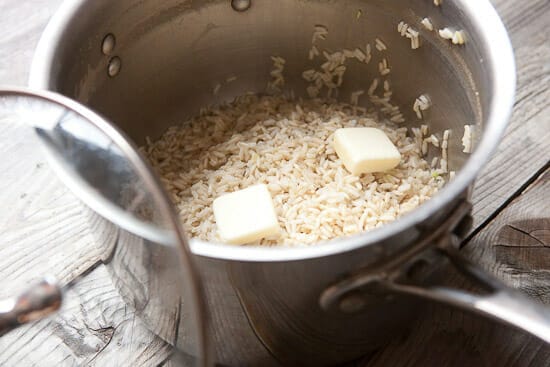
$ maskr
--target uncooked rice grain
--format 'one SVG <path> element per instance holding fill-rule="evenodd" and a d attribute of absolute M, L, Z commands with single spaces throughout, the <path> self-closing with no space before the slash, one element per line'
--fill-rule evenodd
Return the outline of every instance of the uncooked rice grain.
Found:
<path fill-rule="evenodd" d="M 464 31 L 460 30 L 459 31 L 455 31 L 452 38 L 452 43 L 458 45 L 463 45 L 465 42 L 465 35 Z"/>
<path fill-rule="evenodd" d="M 433 24 L 432 23 L 428 17 L 422 19 L 421 23 L 427 30 L 432 31 L 434 30 Z"/>
<path fill-rule="evenodd" d="M 427 110 L 431 107 L 431 102 L 429 98 L 426 94 L 422 94 L 417 98 L 416 99 L 413 105 L 413 110 L 416 114 L 418 118 L 419 119 L 423 119 L 423 112 Z"/>
<path fill-rule="evenodd" d="M 419 32 L 413 28 L 411 27 L 406 23 L 402 21 L 400 21 L 397 26 L 397 29 L 401 36 L 404 37 L 409 38 L 411 42 L 411 48 L 413 49 L 417 49 L 420 47 L 420 43 Z"/>
<path fill-rule="evenodd" d="M 318 49 L 316 45 L 312 45 L 311 50 L 310 48 L 309 54 L 308 56 L 310 60 L 313 60 L 315 57 L 320 55 L 319 49 Z"/>
<path fill-rule="evenodd" d="M 381 39 L 377 38 L 375 40 L 377 50 L 380 51 L 388 50 L 386 45 Z"/>
<path fill-rule="evenodd" d="M 360 96 L 364 94 L 366 92 L 363 90 L 357 90 L 359 91 L 352 92 L 351 95 L 350 100 L 350 104 L 355 105 L 355 106 L 359 104 L 358 101 Z"/>
<path fill-rule="evenodd" d="M 436 135 L 433 134 L 428 138 L 431 143 L 436 147 L 438 147 L 440 146 L 439 142 L 440 144 L 439 140 Z"/>
<path fill-rule="evenodd" d="M 261 183 L 268 185 L 282 229 L 278 237 L 265 238 L 255 244 L 297 246 L 308 245 L 377 228 L 414 209 L 434 195 L 445 183 L 421 156 L 420 145 L 422 137 L 408 136 L 407 128 L 379 122 L 376 114 L 357 114 L 354 107 L 347 104 L 329 103 L 319 99 L 303 101 L 290 100 L 280 96 L 264 96 L 246 95 L 238 98 L 232 103 L 216 108 L 203 110 L 202 114 L 178 126 L 173 126 L 158 140 L 147 144 L 142 150 L 159 173 L 176 206 L 185 229 L 190 237 L 210 241 L 219 241 L 211 203 L 218 196 Z M 387 172 L 352 176 L 343 166 L 332 146 L 333 133 L 338 128 L 359 126 L 381 128 L 401 152 L 402 160 L 398 167 Z"/>
<path fill-rule="evenodd" d="M 384 76 L 390 73 L 391 71 L 390 69 L 386 58 L 384 58 L 380 61 L 379 66 L 379 73 L 383 76 Z"/>
<path fill-rule="evenodd" d="M 405 36 L 408 28 L 408 24 L 403 21 L 400 21 L 398 24 L 397 29 L 401 36 Z"/>
<path fill-rule="evenodd" d="M 457 31 L 451 28 L 447 27 L 444 28 L 439 30 L 438 33 L 441 38 L 448 40 L 450 40 L 453 44 L 458 45 L 462 45 L 466 42 L 466 38 L 465 33 L 462 29 Z"/>
<path fill-rule="evenodd" d="M 424 124 L 422 124 L 420 128 L 420 129 L 422 136 L 427 136 L 429 133 L 429 129 L 428 125 Z"/>
<path fill-rule="evenodd" d="M 286 62 L 282 57 L 278 56 L 271 56 L 271 60 L 273 61 L 273 68 L 270 73 L 271 79 L 268 83 L 268 91 L 273 92 L 280 92 L 285 83 L 284 77 L 283 73 Z"/>
<path fill-rule="evenodd" d="M 328 34 L 328 29 L 326 26 L 322 25 L 315 25 L 314 32 L 312 38 L 312 44 L 314 44 L 319 40 L 326 40 L 326 38 Z"/>
<path fill-rule="evenodd" d="M 213 94 L 216 95 L 218 94 L 220 89 L 221 89 L 221 84 L 219 83 L 217 83 L 213 89 Z"/>
<path fill-rule="evenodd" d="M 442 159 L 448 160 L 448 142 L 450 135 L 451 131 L 450 129 L 446 129 L 443 133 L 443 139 L 441 143 L 442 155 Z"/>
<path fill-rule="evenodd" d="M 453 40 L 452 39 L 454 35 L 454 30 L 450 29 L 452 28 L 445 27 L 445 28 L 439 30 L 438 33 L 441 38 L 449 40 Z"/>
<path fill-rule="evenodd" d="M 465 125 L 464 128 L 464 133 L 462 138 L 463 152 L 466 153 L 471 153 L 473 149 L 473 139 L 474 129 L 475 125 Z"/>
<path fill-rule="evenodd" d="M 441 158 L 440 163 L 441 171 L 445 173 L 448 171 L 448 166 L 447 159 Z"/>

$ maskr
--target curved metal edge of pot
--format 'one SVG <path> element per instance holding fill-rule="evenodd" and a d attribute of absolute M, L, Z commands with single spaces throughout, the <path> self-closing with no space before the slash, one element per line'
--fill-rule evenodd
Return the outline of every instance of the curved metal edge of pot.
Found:
<path fill-rule="evenodd" d="M 453 181 L 443 188 L 440 193 L 417 209 L 397 220 L 373 231 L 308 247 L 285 248 L 238 247 L 195 240 L 190 241 L 191 251 L 195 254 L 207 257 L 239 261 L 266 262 L 299 260 L 327 256 L 350 251 L 373 244 L 420 223 L 437 213 L 467 189 L 474 181 L 482 166 L 487 162 L 499 143 L 510 117 L 515 98 L 516 72 L 513 49 L 506 30 L 494 7 L 486 0 L 474 2 L 460 0 L 459 6 L 476 26 L 477 32 L 488 51 L 488 58 L 485 62 L 493 72 L 492 83 L 493 94 L 491 100 L 485 131 L 477 148 Z M 86 2 L 85 0 L 70 2 L 64 2 L 46 27 L 34 55 L 28 84 L 34 88 L 56 90 L 53 81 L 57 72 L 55 56 L 60 46 L 60 42 L 73 16 Z M 158 237 L 151 233 L 144 233 L 145 237 Z M 116 218 L 109 218 L 116 223 Z"/>

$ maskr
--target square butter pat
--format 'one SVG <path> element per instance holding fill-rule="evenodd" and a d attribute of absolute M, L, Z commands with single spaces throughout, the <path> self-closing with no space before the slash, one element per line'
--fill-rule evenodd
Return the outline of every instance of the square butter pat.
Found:
<path fill-rule="evenodd" d="M 348 171 L 355 175 L 366 173 L 382 172 L 396 167 L 400 163 L 401 157 L 399 151 L 383 131 L 376 128 L 359 127 L 357 128 L 344 128 L 336 130 L 334 134 L 334 149 Z"/>
<path fill-rule="evenodd" d="M 215 199 L 213 203 L 213 210 L 219 234 L 223 241 L 232 244 L 244 244 L 252 242 L 271 235 L 277 234 L 280 229 L 274 207 L 272 198 L 268 190 L 266 185 L 261 184 L 221 196 Z"/>

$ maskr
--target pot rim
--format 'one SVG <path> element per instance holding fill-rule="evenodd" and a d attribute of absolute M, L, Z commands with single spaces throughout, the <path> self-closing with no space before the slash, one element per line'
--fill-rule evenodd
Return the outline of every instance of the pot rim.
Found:
<path fill-rule="evenodd" d="M 477 37 L 481 37 L 481 42 L 488 50 L 489 59 L 484 61 L 493 73 L 492 87 L 493 91 L 486 121 L 482 121 L 486 127 L 479 144 L 454 179 L 450 182 L 435 196 L 419 207 L 400 218 L 379 228 L 367 232 L 306 247 L 285 247 L 235 246 L 192 239 L 188 242 L 192 252 L 196 255 L 213 258 L 238 261 L 257 262 L 288 261 L 317 258 L 347 252 L 379 242 L 416 225 L 432 216 L 459 196 L 472 184 L 480 170 L 487 162 L 500 141 L 509 120 L 515 100 L 516 72 L 514 55 L 510 39 L 500 18 L 489 0 L 472 1 L 459 0 L 457 5 L 478 28 Z M 39 42 L 32 61 L 29 84 L 32 88 L 43 89 L 52 89 L 52 76 L 55 66 L 55 55 L 64 30 L 85 0 L 63 2 L 48 24 Z M 83 197 L 77 194 L 81 200 L 105 217 L 124 228 L 130 230 L 138 227 L 131 218 L 123 223 L 110 218 L 117 218 L 109 207 L 104 205 L 99 208 L 90 204 L 94 199 L 93 195 Z M 165 236 L 151 227 L 140 231 L 139 235 L 155 241 L 161 240 Z"/>

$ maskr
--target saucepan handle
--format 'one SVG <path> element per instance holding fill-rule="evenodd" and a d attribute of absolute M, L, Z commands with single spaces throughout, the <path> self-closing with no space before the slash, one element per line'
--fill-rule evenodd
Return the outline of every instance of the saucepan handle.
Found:
<path fill-rule="evenodd" d="M 487 316 L 526 331 L 550 343 L 550 308 L 505 285 L 477 267 L 459 253 L 455 246 L 450 246 L 449 242 L 458 242 L 458 238 L 450 233 L 439 241 L 440 246 L 425 250 L 403 263 L 397 268 L 356 274 L 329 287 L 321 294 L 320 301 L 321 308 L 327 311 L 337 309 L 341 312 L 360 312 L 365 303 L 365 295 L 374 295 L 379 298 L 388 296 L 392 294 L 405 294 L 419 297 L 447 304 Z M 441 256 L 445 256 L 456 269 L 483 288 L 482 292 L 476 293 L 448 286 L 439 286 L 421 285 L 414 273 L 422 273 L 422 270 L 417 270 L 419 263 L 429 269 L 430 263 L 440 262 Z"/>
<path fill-rule="evenodd" d="M 452 248 L 445 248 L 440 251 L 448 258 L 455 268 L 485 288 L 483 294 L 477 294 L 446 286 L 422 286 L 400 283 L 394 280 L 384 280 L 382 286 L 391 291 L 425 298 L 444 303 L 481 314 L 516 327 L 532 334 L 550 344 L 550 308 L 503 284 L 477 267 Z"/>
<path fill-rule="evenodd" d="M 0 302 L 0 336 L 24 324 L 44 317 L 59 309 L 62 301 L 62 293 L 60 288 L 53 279 L 47 278 L 36 284 L 18 297 L 2 300 Z"/>
<path fill-rule="evenodd" d="M 326 288 L 320 295 L 320 307 L 326 311 L 333 311 L 349 313 L 361 311 L 369 301 L 369 297 L 376 299 L 383 299 L 397 293 L 416 296 L 444 303 L 487 316 L 524 330 L 550 343 L 550 308 L 505 285 L 501 282 L 483 271 L 462 256 L 458 250 L 461 241 L 455 233 L 471 208 L 466 201 L 457 206 L 454 211 L 442 225 L 432 231 L 415 246 L 378 268 L 365 269 L 349 276 Z M 422 281 L 427 278 L 435 265 L 441 263 L 442 257 L 447 258 L 456 269 L 483 288 L 483 292 L 476 293 L 447 286 L 439 286 L 421 285 Z"/>

